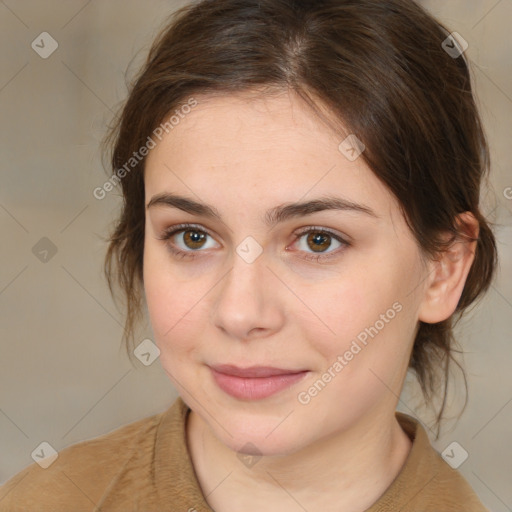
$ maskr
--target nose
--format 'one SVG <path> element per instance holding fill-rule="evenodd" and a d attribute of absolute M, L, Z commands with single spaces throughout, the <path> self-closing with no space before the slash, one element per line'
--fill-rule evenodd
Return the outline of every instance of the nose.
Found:
<path fill-rule="evenodd" d="M 232 267 L 227 273 L 215 289 L 216 294 L 212 310 L 213 324 L 227 335 L 237 340 L 245 340 L 270 336 L 281 329 L 285 316 L 283 298 L 279 288 L 284 288 L 268 265 L 267 259 L 264 252 L 254 261 L 249 263 L 237 254 L 234 254 Z"/>

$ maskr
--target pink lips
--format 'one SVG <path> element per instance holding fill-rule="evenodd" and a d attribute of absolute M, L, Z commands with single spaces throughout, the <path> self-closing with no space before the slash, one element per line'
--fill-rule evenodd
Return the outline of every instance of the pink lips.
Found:
<path fill-rule="evenodd" d="M 309 372 L 306 370 L 293 370 L 270 367 L 253 367 L 244 369 L 231 365 L 220 365 L 210 367 L 215 381 L 220 388 L 229 395 L 239 399 L 252 400 L 263 399 L 289 387 L 303 378 Z"/>

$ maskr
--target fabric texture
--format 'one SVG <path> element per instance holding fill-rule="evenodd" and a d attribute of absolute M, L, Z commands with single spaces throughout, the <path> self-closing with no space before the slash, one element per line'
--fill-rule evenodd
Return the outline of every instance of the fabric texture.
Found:
<path fill-rule="evenodd" d="M 212 512 L 201 491 L 186 443 L 186 420 L 190 409 L 179 397 L 166 411 L 121 427 L 104 435 L 75 444 L 62 450 L 55 461 L 46 470 L 34 463 L 15 475 L 0 488 L 0 512 Z M 488 512 L 461 474 L 449 466 L 433 448 L 422 425 L 412 417 L 397 411 L 395 416 L 414 444 L 401 471 L 381 497 L 365 512 Z"/>

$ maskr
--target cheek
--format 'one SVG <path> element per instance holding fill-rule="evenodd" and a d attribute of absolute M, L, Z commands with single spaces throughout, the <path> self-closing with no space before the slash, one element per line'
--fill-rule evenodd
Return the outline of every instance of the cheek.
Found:
<path fill-rule="evenodd" d="M 197 327 L 203 324 L 198 321 L 198 316 L 201 312 L 201 299 L 205 294 L 200 283 L 186 279 L 179 275 L 179 266 L 170 265 L 167 254 L 163 251 L 147 246 L 144 253 L 144 287 L 149 316 L 156 343 L 162 352 L 175 351 L 190 348 L 190 341 L 197 332 Z"/>
<path fill-rule="evenodd" d="M 380 313 L 385 311 L 392 304 L 387 304 L 388 299 L 375 281 L 375 277 L 371 272 L 356 269 L 334 280 L 321 284 L 317 283 L 310 290 L 309 294 L 304 302 L 319 318 L 313 323 L 318 327 L 314 332 L 310 326 L 311 335 L 315 337 L 323 352 L 331 354 L 347 350 L 352 340 L 371 323 L 378 319 Z M 317 330 L 320 323 L 321 331 Z M 308 317 L 312 316 L 311 312 Z"/>
<path fill-rule="evenodd" d="M 416 270 L 414 264 L 399 263 L 391 258 L 388 265 L 363 264 L 357 269 L 339 279 L 333 284 L 312 288 L 308 306 L 317 313 L 320 320 L 321 331 L 312 327 L 318 327 L 319 322 L 302 322 L 303 328 L 308 334 L 309 342 L 316 352 L 322 354 L 324 364 L 328 368 L 338 360 L 338 355 L 343 357 L 343 372 L 346 377 L 354 372 L 362 372 L 367 378 L 370 367 L 378 374 L 383 373 L 390 376 L 395 369 L 405 363 L 414 329 L 414 304 L 410 303 L 413 298 L 406 284 L 413 281 Z"/>

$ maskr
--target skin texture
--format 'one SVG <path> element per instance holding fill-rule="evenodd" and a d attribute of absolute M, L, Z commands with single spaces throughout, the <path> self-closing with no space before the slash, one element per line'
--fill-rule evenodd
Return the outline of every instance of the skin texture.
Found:
<path fill-rule="evenodd" d="M 213 206 L 222 214 L 222 222 L 159 205 L 147 208 L 144 255 L 144 284 L 148 311 L 163 368 L 192 411 L 187 424 L 187 439 L 194 467 L 207 501 L 218 512 L 265 510 L 269 511 L 334 510 L 363 511 L 377 500 L 402 468 L 411 447 L 394 414 L 403 383 L 418 321 L 439 322 L 454 312 L 473 258 L 474 245 L 457 243 L 440 261 L 425 261 L 393 197 L 360 158 L 350 162 L 338 148 L 341 140 L 292 92 L 264 98 L 247 93 L 221 97 L 197 97 L 198 105 L 148 153 L 145 171 L 146 206 L 155 193 L 172 192 Z M 253 401 L 233 398 L 217 387 L 207 364 L 232 364 L 243 367 L 260 365 L 310 371 L 300 382 L 268 398 Z M 262 221 L 266 210 L 285 203 L 308 200 L 332 194 L 371 208 L 379 218 L 352 211 L 323 211 L 285 221 L 271 228 Z M 309 389 L 347 351 L 360 332 L 374 325 L 397 302 L 401 307 L 350 361 L 306 405 L 298 400 L 298 394 Z M 329 229 L 351 243 L 347 246 L 328 236 L 322 248 L 331 257 L 323 261 L 308 261 L 306 257 L 318 255 L 307 235 L 296 231 L 313 226 Z M 198 250 L 181 231 L 166 241 L 157 238 L 172 225 L 191 222 L 210 233 Z M 264 251 L 250 264 L 237 254 L 236 248 L 250 235 Z M 168 250 L 170 245 L 193 254 L 195 259 L 176 257 Z M 260 459 L 241 458 L 236 453 L 263 455 Z"/>

